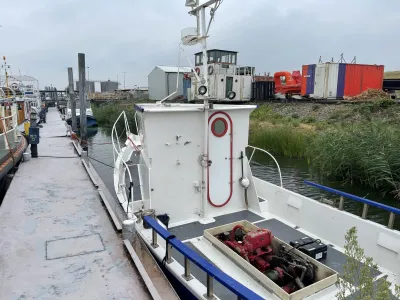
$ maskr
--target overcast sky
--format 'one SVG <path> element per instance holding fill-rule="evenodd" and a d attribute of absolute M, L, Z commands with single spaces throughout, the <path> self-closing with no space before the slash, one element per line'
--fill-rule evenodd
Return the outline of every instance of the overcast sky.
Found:
<path fill-rule="evenodd" d="M 27 74 L 39 79 L 41 88 L 52 85 L 63 90 L 67 84 L 67 67 L 72 66 L 77 79 L 77 52 L 86 53 L 86 63 L 90 70 L 90 79 L 103 80 L 116 80 L 119 74 L 119 80 L 123 85 L 123 72 L 126 72 L 126 88 L 136 85 L 147 86 L 147 76 L 156 65 L 177 65 L 177 51 L 180 40 L 180 29 L 196 25 L 195 18 L 188 15 L 184 0 L 116 0 L 112 1 L 98 0 L 1 0 L 0 29 L 0 55 L 6 56 L 14 74 Z M 342 52 L 348 62 L 356 55 L 358 63 L 385 65 L 386 70 L 400 70 L 400 42 L 397 31 L 400 20 L 400 0 L 287 0 L 283 1 L 269 0 L 224 0 L 218 11 L 210 32 L 209 47 L 239 51 L 238 64 L 255 66 L 257 73 L 301 69 L 301 65 L 318 62 L 319 55 L 326 61 L 339 58 Z M 199 45 L 185 48 L 190 56 L 201 49 Z"/>

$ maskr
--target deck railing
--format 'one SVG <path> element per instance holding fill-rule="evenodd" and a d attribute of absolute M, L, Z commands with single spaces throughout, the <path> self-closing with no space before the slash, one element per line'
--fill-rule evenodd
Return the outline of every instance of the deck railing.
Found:
<path fill-rule="evenodd" d="M 120 140 L 119 139 L 121 135 L 125 132 L 126 133 L 126 137 L 129 137 L 130 132 L 128 123 L 125 111 L 122 111 L 121 113 L 115 122 L 112 128 L 111 137 L 113 148 L 113 152 L 114 166 L 118 157 L 120 159 L 124 165 L 128 174 L 130 183 L 130 195 L 133 195 L 133 181 L 131 173 L 127 164 L 124 160 L 122 156 L 122 152 Z M 125 130 L 119 135 L 117 130 L 117 126 L 116 126 L 121 117 L 125 118 L 124 119 Z M 130 199 L 131 201 L 130 196 L 127 202 L 126 210 L 127 216 L 129 213 Z M 120 188 L 122 188 L 121 185 Z"/>
<path fill-rule="evenodd" d="M 204 297 L 212 300 L 214 296 L 213 285 L 213 278 L 236 295 L 238 299 L 245 299 L 258 300 L 264 299 L 225 273 L 209 262 L 172 235 L 171 233 L 159 224 L 157 220 L 150 216 L 144 216 L 143 219 L 152 229 L 152 247 L 156 248 L 158 247 L 157 240 L 157 234 L 161 236 L 164 240 L 168 239 L 168 245 L 166 248 L 166 263 L 168 264 L 172 262 L 172 247 L 174 248 L 184 256 L 184 274 L 181 275 L 188 281 L 192 279 L 190 268 L 190 263 L 191 261 L 207 274 L 207 292 Z"/>
<path fill-rule="evenodd" d="M 250 163 L 256 150 L 257 150 L 266 154 L 273 159 L 277 167 L 279 175 L 280 181 L 280 186 L 283 187 L 283 183 L 282 176 L 281 172 L 280 167 L 277 161 L 273 155 L 267 151 L 263 149 L 249 145 L 248 144 L 246 148 L 250 148 L 253 149 L 253 150 L 248 161 L 250 165 Z"/>
<path fill-rule="evenodd" d="M 18 111 L 16 106 L 16 102 L 11 105 L 11 114 L 7 116 L 6 115 L 5 107 L 4 106 L 0 107 L 0 141 L 4 138 L 4 149 L 8 149 L 12 148 L 14 144 L 17 139 L 18 125 Z"/>
<path fill-rule="evenodd" d="M 336 194 L 340 196 L 339 210 L 343 210 L 344 206 L 344 197 L 364 204 L 362 215 L 362 218 L 366 220 L 369 206 L 377 207 L 386 211 L 390 213 L 389 217 L 388 228 L 393 229 L 395 218 L 395 216 L 400 214 L 400 209 L 396 208 L 377 202 L 364 198 L 357 196 L 328 187 L 312 182 L 308 181 L 304 181 L 305 184 L 312 186 L 331 193 Z"/>

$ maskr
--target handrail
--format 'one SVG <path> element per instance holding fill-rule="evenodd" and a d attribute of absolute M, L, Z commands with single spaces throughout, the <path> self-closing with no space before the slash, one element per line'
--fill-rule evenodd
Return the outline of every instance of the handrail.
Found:
<path fill-rule="evenodd" d="M 212 286 L 212 279 L 215 278 L 220 283 L 236 295 L 241 299 L 261 300 L 263 298 L 234 279 L 209 262 L 191 249 L 178 239 L 173 236 L 170 232 L 163 227 L 151 216 L 144 216 L 143 219 L 153 230 L 153 237 L 152 246 L 157 243 L 155 232 L 159 234 L 164 240 L 168 239 L 168 244 L 180 252 L 185 258 L 185 272 L 184 276 L 188 277 L 190 276 L 189 265 L 188 259 L 195 264 L 207 274 L 207 295 L 208 297 L 210 292 L 213 297 Z"/>
<path fill-rule="evenodd" d="M 12 122 L 13 121 L 15 121 L 11 123 L 16 123 L 17 123 L 16 119 L 13 118 L 17 116 L 17 112 L 18 111 L 14 112 L 15 113 L 9 116 L 4 117 L 0 117 L 0 122 L 7 119 L 12 118 Z M 8 130 L 9 131 L 2 132 L 0 133 L 0 137 L 5 135 L 6 134 L 7 134 L 12 131 L 17 129 L 19 127 L 14 125 L 16 125 L 17 124 L 13 124 L 14 126 L 14 127 Z"/>
<path fill-rule="evenodd" d="M 114 151 L 116 152 L 118 157 L 120 157 L 122 162 L 125 166 L 126 170 L 127 170 L 130 182 L 131 195 L 133 195 L 133 181 L 131 173 L 127 164 L 122 157 L 121 153 L 121 149 L 119 141 L 118 133 L 116 129 L 116 125 L 123 114 L 124 116 L 125 126 L 127 126 L 126 116 L 125 111 L 122 111 L 121 113 L 115 122 L 112 129 L 111 140 L 112 138 L 112 144 L 114 149 L 113 154 L 114 162 L 114 166 L 116 161 Z M 120 151 L 118 151 L 115 145 L 114 138 L 114 132 L 115 132 L 118 145 Z M 128 199 L 127 209 L 126 213 L 128 214 L 129 206 L 128 208 L 131 199 Z M 129 133 L 129 127 L 127 131 L 127 137 Z"/>
<path fill-rule="evenodd" d="M 15 127 L 5 132 L 1 133 L 0 132 L 0 137 L 5 135 L 6 134 L 7 134 L 17 129 L 17 127 Z"/>
<path fill-rule="evenodd" d="M 364 204 L 364 208 L 362 218 L 366 218 L 367 214 L 368 206 L 376 207 L 384 210 L 390 212 L 390 215 L 388 227 L 392 229 L 394 224 L 394 218 L 396 214 L 400 216 L 400 209 L 364 198 L 344 192 L 328 187 L 312 182 L 305 180 L 304 183 L 306 184 L 320 189 L 338 195 Z M 343 209 L 343 201 L 341 198 L 341 202 L 338 209 Z"/>
<path fill-rule="evenodd" d="M 250 157 L 249 162 L 250 163 L 253 157 L 255 150 L 258 150 L 265 153 L 271 157 L 274 161 L 277 166 L 280 178 L 280 183 L 281 187 L 283 187 L 283 183 L 282 176 L 281 172 L 280 167 L 277 161 L 273 155 L 267 151 L 263 149 L 249 145 L 248 144 L 246 148 L 249 147 L 253 149 L 252 153 Z"/>
<path fill-rule="evenodd" d="M 2 117 L 0 117 L 1 120 L 3 120 L 14 117 L 17 113 L 15 113 L 13 114 L 8 116 Z"/>

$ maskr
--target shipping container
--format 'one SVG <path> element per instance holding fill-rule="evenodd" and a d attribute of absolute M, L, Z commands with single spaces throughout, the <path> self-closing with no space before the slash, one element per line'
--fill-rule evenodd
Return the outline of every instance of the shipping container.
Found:
<path fill-rule="evenodd" d="M 275 83 L 272 81 L 260 81 L 256 82 L 252 82 L 251 89 L 252 100 L 261 101 L 270 100 L 274 98 L 275 90 Z"/>
<path fill-rule="evenodd" d="M 312 65 L 304 65 L 302 69 L 302 82 L 301 95 L 306 96 L 308 96 L 314 94 L 315 78 L 316 65 L 314 64 L 310 64 Z"/>
<path fill-rule="evenodd" d="M 345 81 L 344 96 L 354 96 L 358 95 L 364 91 L 368 89 L 382 89 L 383 84 L 384 70 L 384 65 L 366 65 L 350 64 L 346 64 L 346 76 Z"/>
<path fill-rule="evenodd" d="M 338 77 L 339 71 L 339 64 L 335 64 L 327 63 L 325 64 L 319 64 L 316 66 L 315 79 L 315 84 L 313 96 L 315 98 L 320 98 L 324 99 L 331 98 L 336 98 L 337 96 Z"/>
<path fill-rule="evenodd" d="M 354 64 L 332 63 L 321 63 L 323 64 L 311 65 L 304 65 L 302 71 L 303 71 L 302 82 L 302 96 L 309 96 L 316 99 L 342 99 L 347 96 L 355 96 L 370 88 L 377 89 L 382 89 L 383 80 L 384 66 L 380 65 L 364 65 Z"/>

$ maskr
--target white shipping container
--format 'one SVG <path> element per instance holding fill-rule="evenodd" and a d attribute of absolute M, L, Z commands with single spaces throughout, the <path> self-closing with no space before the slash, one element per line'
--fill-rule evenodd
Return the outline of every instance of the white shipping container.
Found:
<path fill-rule="evenodd" d="M 322 64 L 317 64 L 315 74 L 315 84 L 313 98 L 319 99 L 323 99 L 336 98 L 337 96 L 337 91 L 339 68 L 339 64 L 335 63 L 324 63 Z"/>

